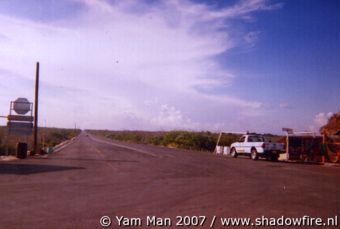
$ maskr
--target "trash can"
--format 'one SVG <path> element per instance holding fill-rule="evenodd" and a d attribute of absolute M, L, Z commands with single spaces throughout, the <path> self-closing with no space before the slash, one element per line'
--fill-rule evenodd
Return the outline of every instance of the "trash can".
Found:
<path fill-rule="evenodd" d="M 23 159 L 27 158 L 27 143 L 22 142 L 18 142 L 17 145 L 17 158 Z"/>
<path fill-rule="evenodd" d="M 225 155 L 229 155 L 230 153 L 230 147 L 226 146 L 223 148 L 223 154 Z"/>
<path fill-rule="evenodd" d="M 51 147 L 46 147 L 46 151 L 49 155 L 50 154 L 53 152 L 53 148 Z"/>
<path fill-rule="evenodd" d="M 223 152 L 223 146 L 216 146 L 216 153 L 218 154 L 222 154 Z"/>

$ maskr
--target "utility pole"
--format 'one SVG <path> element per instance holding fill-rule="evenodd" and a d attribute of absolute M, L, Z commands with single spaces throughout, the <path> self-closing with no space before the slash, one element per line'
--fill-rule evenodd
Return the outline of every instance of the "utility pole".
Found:
<path fill-rule="evenodd" d="M 39 62 L 37 62 L 36 65 L 36 74 L 35 89 L 35 93 L 34 110 L 34 144 L 33 148 L 34 147 L 32 155 L 36 154 L 38 151 L 38 105 L 39 87 Z"/>

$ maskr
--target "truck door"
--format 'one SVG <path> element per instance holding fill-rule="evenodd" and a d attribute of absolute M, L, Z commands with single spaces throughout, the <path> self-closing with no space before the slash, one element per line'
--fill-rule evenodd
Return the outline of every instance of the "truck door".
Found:
<path fill-rule="evenodd" d="M 238 142 L 236 149 L 237 152 L 240 153 L 244 153 L 245 149 L 244 151 L 244 145 L 246 140 L 246 136 L 242 136 Z"/>
<path fill-rule="evenodd" d="M 252 136 L 248 136 L 246 140 L 245 138 L 244 147 L 244 149 L 245 153 L 249 153 L 251 152 L 251 148 L 254 146 L 254 142 L 256 142 L 256 137 Z"/>

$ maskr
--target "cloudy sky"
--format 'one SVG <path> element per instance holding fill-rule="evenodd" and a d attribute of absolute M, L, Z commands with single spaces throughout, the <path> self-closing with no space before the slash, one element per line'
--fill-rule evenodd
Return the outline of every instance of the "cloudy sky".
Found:
<path fill-rule="evenodd" d="M 24 96 L 33 102 L 34 92 L 35 62 L 39 61 L 41 66 L 40 113 L 40 125 L 60 127 L 73 127 L 75 123 L 82 128 L 144 130 L 170 130 L 175 129 L 220 131 L 249 131 L 281 133 L 281 127 L 291 127 L 297 130 L 317 130 L 331 114 L 340 110 L 340 29 L 340 1 L 294 0 L 289 1 L 243 0 L 216 1 L 192 0 L 127 0 L 121 1 L 105 0 L 0 0 L 0 115 L 8 115 L 9 101 Z M 0 124 L 5 125 L 7 120 L 1 119 Z"/>

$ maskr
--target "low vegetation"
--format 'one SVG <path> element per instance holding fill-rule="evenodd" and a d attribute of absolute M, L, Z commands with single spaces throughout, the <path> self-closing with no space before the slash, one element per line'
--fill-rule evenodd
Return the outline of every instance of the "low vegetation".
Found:
<path fill-rule="evenodd" d="M 115 140 L 122 141 L 144 144 L 149 144 L 173 148 L 177 148 L 194 150 L 205 151 L 214 151 L 216 144 L 219 134 L 206 131 L 202 132 L 182 131 L 157 132 L 141 131 L 120 131 L 98 130 L 87 130 L 89 133 L 104 137 Z M 220 141 L 220 145 L 229 146 L 233 142 L 237 141 L 240 137 L 240 135 L 232 134 L 223 134 L 223 135 Z M 276 136 L 271 136 L 267 135 L 270 137 L 274 137 Z"/>
<path fill-rule="evenodd" d="M 39 148 L 52 147 L 64 141 L 76 136 L 80 133 L 80 130 L 69 129 L 53 128 L 39 128 L 38 134 L 38 138 Z M 0 127 L 0 155 L 16 155 L 16 146 L 17 142 L 24 142 L 28 143 L 28 150 L 33 148 L 33 136 L 28 136 L 8 135 L 7 127 Z"/>

